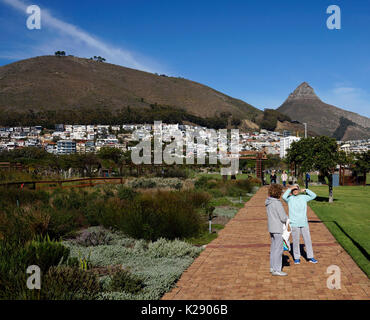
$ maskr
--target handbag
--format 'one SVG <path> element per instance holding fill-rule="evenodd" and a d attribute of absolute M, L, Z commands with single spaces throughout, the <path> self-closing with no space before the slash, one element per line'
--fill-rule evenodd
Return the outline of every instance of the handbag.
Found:
<path fill-rule="evenodd" d="M 283 234 L 282 232 L 283 243 L 284 251 L 289 251 L 291 250 L 289 238 L 290 238 L 291 230 L 290 228 L 290 231 L 288 230 L 289 226 L 289 220 L 288 218 L 286 224 L 283 225 Z"/>

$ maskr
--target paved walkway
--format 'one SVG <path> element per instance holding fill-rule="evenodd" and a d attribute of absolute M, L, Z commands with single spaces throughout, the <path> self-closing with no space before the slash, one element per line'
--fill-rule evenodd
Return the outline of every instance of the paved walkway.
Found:
<path fill-rule="evenodd" d="M 309 224 L 315 257 L 320 263 L 312 264 L 301 258 L 301 265 L 294 265 L 293 259 L 289 253 L 283 253 L 291 266 L 284 266 L 283 270 L 289 274 L 285 277 L 271 276 L 269 272 L 269 255 L 270 239 L 267 230 L 267 218 L 264 203 L 267 193 L 267 188 L 263 187 L 257 192 L 225 227 L 219 234 L 218 238 L 212 241 L 180 278 L 174 289 L 164 295 L 163 299 L 187 300 L 192 299 L 198 300 L 209 299 L 215 300 L 220 299 L 348 299 L 365 299 L 370 300 L 370 281 L 367 277 L 338 243 L 325 226 L 309 207 L 308 212 Z M 329 265 L 338 265 L 341 270 L 341 290 L 331 290 L 327 288 L 327 280 L 329 276 L 326 271 Z"/>

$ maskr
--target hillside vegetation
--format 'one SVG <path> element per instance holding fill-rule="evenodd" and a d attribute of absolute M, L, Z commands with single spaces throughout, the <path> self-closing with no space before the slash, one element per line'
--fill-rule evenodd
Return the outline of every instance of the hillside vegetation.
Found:
<path fill-rule="evenodd" d="M 186 79 L 154 74 L 88 59 L 66 56 L 41 56 L 13 63 L 0 68 L 0 109 L 3 113 L 0 118 L 2 119 L 10 113 L 19 117 L 17 113 L 28 113 L 31 119 L 33 113 L 45 118 L 51 118 L 54 111 L 60 120 L 60 113 L 66 114 L 72 112 L 76 113 L 73 117 L 78 117 L 77 113 L 82 111 L 84 118 L 87 114 L 85 110 L 100 109 L 104 113 L 108 111 L 114 114 L 118 111 L 129 108 L 134 113 L 138 110 L 150 111 L 153 106 L 163 106 L 182 110 L 194 116 L 205 118 L 210 118 L 220 116 L 225 113 L 232 115 L 240 119 L 253 119 L 263 112 L 249 104 L 240 100 L 232 98 L 207 86 Z"/>

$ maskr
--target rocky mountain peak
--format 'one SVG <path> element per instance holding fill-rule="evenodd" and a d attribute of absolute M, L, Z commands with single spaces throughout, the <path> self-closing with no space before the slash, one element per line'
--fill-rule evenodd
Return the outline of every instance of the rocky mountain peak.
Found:
<path fill-rule="evenodd" d="M 314 90 L 307 82 L 303 82 L 290 94 L 287 100 L 287 101 L 298 100 L 303 100 L 301 99 L 308 100 L 320 100 L 318 96 L 315 94 Z"/>

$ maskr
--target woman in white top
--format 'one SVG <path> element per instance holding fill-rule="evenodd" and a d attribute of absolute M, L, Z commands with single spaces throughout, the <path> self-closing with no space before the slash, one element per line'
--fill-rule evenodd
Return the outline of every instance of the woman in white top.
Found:
<path fill-rule="evenodd" d="M 284 187 L 286 187 L 286 184 L 288 177 L 285 170 L 284 170 L 282 174 L 281 175 L 282 182 Z"/>

